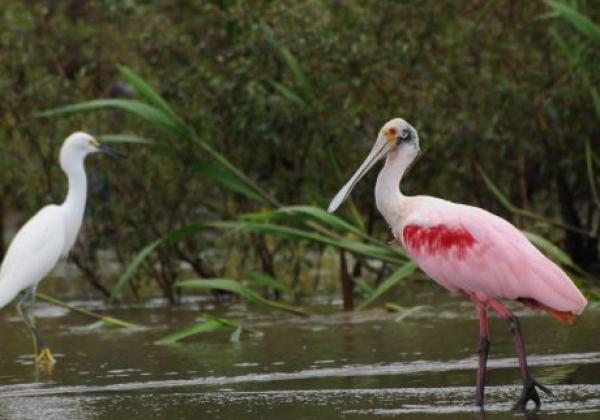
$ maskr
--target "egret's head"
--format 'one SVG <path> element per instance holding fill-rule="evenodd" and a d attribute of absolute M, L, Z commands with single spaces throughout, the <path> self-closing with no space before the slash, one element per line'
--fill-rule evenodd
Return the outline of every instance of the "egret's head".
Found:
<path fill-rule="evenodd" d="M 394 118 L 386 123 L 379 132 L 375 143 L 368 156 L 351 178 L 336 195 L 330 204 L 328 210 L 330 212 L 334 212 L 348 196 L 355 185 L 371 168 L 378 161 L 386 156 L 390 159 L 402 159 L 403 161 L 410 162 L 415 159 L 419 152 L 419 140 L 417 132 L 412 126 L 402 119 L 398 118 Z"/>
<path fill-rule="evenodd" d="M 123 155 L 113 149 L 101 144 L 92 136 L 84 132 L 75 132 L 66 138 L 62 146 L 60 153 L 60 162 L 63 169 L 65 170 L 72 165 L 81 163 L 87 155 L 98 152 L 106 153 L 112 156 L 122 157 Z"/>

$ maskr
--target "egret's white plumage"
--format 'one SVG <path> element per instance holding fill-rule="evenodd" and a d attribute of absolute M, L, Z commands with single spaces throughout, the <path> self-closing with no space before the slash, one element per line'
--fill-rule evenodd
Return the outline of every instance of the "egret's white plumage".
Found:
<path fill-rule="evenodd" d="M 0 272 L 0 308 L 11 302 L 20 291 L 34 285 L 42 279 L 56 264 L 65 250 L 66 237 L 64 226 L 64 211 L 59 205 L 48 205 L 35 214 L 19 231 L 13 240 L 4 258 Z M 30 260 L 35 257 L 35 261 Z"/>
<path fill-rule="evenodd" d="M 36 286 L 52 269 L 60 259 L 69 253 L 75 242 L 80 229 L 85 209 L 87 190 L 87 181 L 84 165 L 85 157 L 92 153 L 103 151 L 114 154 L 111 150 L 99 144 L 90 134 L 77 132 L 70 135 L 63 143 L 60 153 L 60 164 L 68 179 L 68 191 L 65 201 L 59 205 L 53 204 L 45 206 L 23 225 L 13 239 L 4 257 L 0 270 L 0 308 L 8 304 L 23 290 L 28 290 L 27 298 L 34 299 Z M 32 315 L 24 314 L 25 320 L 34 335 L 35 346 L 40 338 L 35 328 Z"/>

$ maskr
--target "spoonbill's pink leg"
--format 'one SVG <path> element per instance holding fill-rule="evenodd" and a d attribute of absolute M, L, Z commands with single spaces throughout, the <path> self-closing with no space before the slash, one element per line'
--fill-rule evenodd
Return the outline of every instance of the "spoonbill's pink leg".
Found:
<path fill-rule="evenodd" d="M 531 400 L 535 403 L 537 410 L 542 405 L 536 389 L 536 386 L 546 393 L 552 395 L 551 391 L 546 387 L 534 379 L 531 375 L 527 364 L 525 347 L 520 325 L 518 318 L 499 301 L 491 299 L 488 304 L 503 318 L 507 320 L 512 334 L 518 359 L 519 359 L 520 368 L 523 381 L 523 390 L 521 396 L 514 406 L 513 410 L 525 411 L 527 402 Z"/>
<path fill-rule="evenodd" d="M 480 301 L 471 295 L 471 299 L 475 305 L 478 313 L 480 325 L 480 335 L 478 348 L 479 360 L 476 383 L 476 405 L 483 409 L 484 403 L 484 392 L 486 368 L 489 350 L 490 346 L 487 311 L 487 304 Z"/>

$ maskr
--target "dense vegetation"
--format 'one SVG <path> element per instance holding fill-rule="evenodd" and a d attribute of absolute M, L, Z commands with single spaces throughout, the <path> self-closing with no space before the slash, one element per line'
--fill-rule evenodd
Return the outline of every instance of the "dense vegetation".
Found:
<path fill-rule="evenodd" d="M 88 161 L 91 187 L 89 207 L 84 230 L 73 257 L 85 276 L 107 297 L 116 281 L 104 268 L 103 250 L 114 250 L 114 258 L 125 268 L 142 248 L 174 230 L 200 222 L 215 224 L 179 234 L 176 239 L 152 249 L 127 287 L 136 296 L 152 295 L 156 284 L 165 296 L 176 301 L 178 289 L 173 286 L 187 269 L 202 278 L 231 277 L 266 285 L 277 293 L 291 291 L 311 292 L 332 284 L 320 273 L 339 257 L 345 267 L 346 256 L 337 244 L 253 226 L 240 234 L 241 222 L 217 226 L 217 221 L 238 220 L 239 215 L 253 213 L 255 222 L 281 222 L 279 216 L 264 215 L 286 204 L 324 207 L 368 150 L 380 126 L 392 116 L 402 116 L 419 130 L 424 155 L 407 178 L 405 192 L 430 194 L 485 207 L 557 243 L 573 261 L 578 277 L 600 277 L 598 237 L 600 210 L 598 191 L 600 100 L 597 93 L 599 53 L 598 11 L 579 1 L 579 13 L 552 2 L 353 1 L 194 1 L 164 2 L 80 1 L 46 2 L 5 0 L 0 7 L 0 126 L 3 224 L 16 213 L 22 221 L 48 200 L 61 201 L 66 184 L 55 159 L 62 140 L 70 131 L 83 130 L 114 140 L 130 140 L 127 162 Z M 139 88 L 153 86 L 170 107 L 165 113 L 183 128 L 161 130 L 156 121 L 113 110 L 74 114 L 66 118 L 36 118 L 39 111 L 98 98 L 153 100 Z M 389 238 L 387 228 L 373 206 L 373 174 L 355 190 L 353 204 L 344 207 L 357 232 L 345 225 L 336 240 L 367 241 L 360 232 L 384 242 Z M 399 253 L 360 249 L 342 245 L 357 257 L 341 277 L 353 276 L 365 294 L 404 260 Z M 286 225 L 326 236 L 333 225 L 306 213 L 303 221 L 285 219 Z M 379 266 L 364 256 L 380 256 L 385 263 Z M 146 84 L 119 63 L 145 78 Z"/>

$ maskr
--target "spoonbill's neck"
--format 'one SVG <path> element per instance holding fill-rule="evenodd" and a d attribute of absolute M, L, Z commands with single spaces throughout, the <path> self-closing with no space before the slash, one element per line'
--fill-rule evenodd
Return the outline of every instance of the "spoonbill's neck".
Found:
<path fill-rule="evenodd" d="M 376 204 L 379 211 L 385 218 L 389 226 L 393 228 L 400 225 L 406 214 L 408 202 L 410 198 L 403 195 L 400 190 L 400 183 L 405 172 L 414 158 L 401 155 L 391 151 L 387 156 L 385 164 L 378 176 L 375 188 L 375 194 Z"/>

